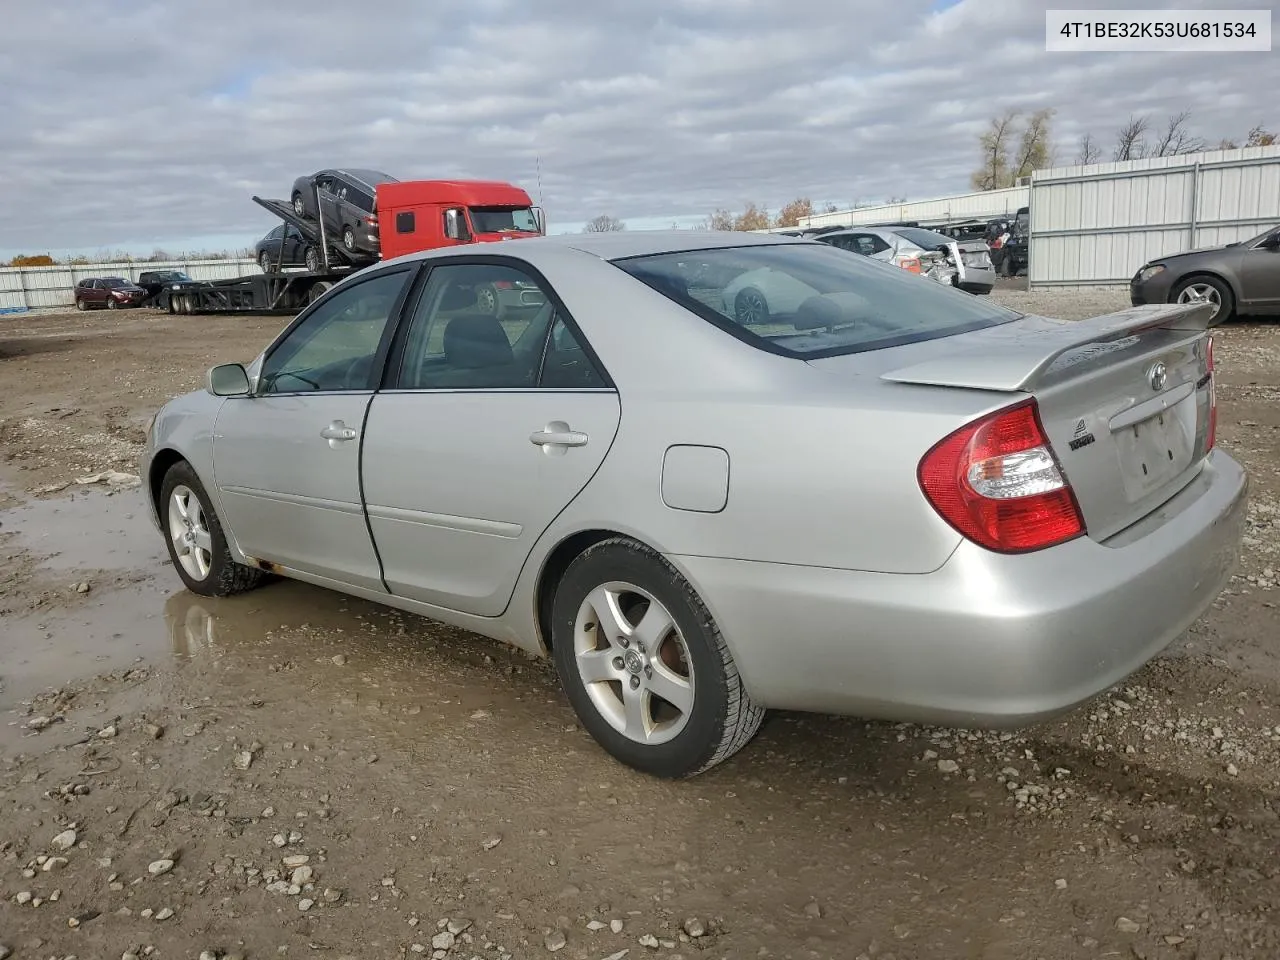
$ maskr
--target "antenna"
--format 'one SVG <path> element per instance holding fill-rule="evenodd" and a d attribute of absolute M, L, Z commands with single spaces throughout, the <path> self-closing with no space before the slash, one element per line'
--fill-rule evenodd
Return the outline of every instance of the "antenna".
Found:
<path fill-rule="evenodd" d="M 536 155 L 537 186 L 539 206 L 544 206 L 541 176 L 540 155 Z"/>

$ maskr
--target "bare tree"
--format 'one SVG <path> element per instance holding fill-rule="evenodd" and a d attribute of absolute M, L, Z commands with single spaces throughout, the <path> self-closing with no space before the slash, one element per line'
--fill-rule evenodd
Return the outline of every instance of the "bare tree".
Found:
<path fill-rule="evenodd" d="M 619 219 L 609 215 L 603 214 L 594 218 L 586 223 L 583 228 L 583 233 L 602 232 L 610 232 L 623 231 L 626 227 L 624 222 Z"/>
<path fill-rule="evenodd" d="M 734 217 L 730 210 L 724 209 L 716 209 L 710 216 L 706 222 L 705 227 L 707 229 L 719 231 L 730 231 L 734 229 Z"/>
<path fill-rule="evenodd" d="M 1170 115 L 1164 130 L 1153 151 L 1153 156 L 1169 156 L 1200 152 L 1206 147 L 1203 138 L 1189 134 L 1186 124 L 1190 116 L 1190 111 L 1184 110 L 1176 114 Z"/>
<path fill-rule="evenodd" d="M 1249 147 L 1268 146 L 1275 145 L 1277 141 L 1277 135 L 1259 124 L 1252 128 L 1246 136 L 1245 146 Z"/>
<path fill-rule="evenodd" d="M 1145 155 L 1146 144 L 1145 135 L 1149 127 L 1149 122 L 1147 116 L 1131 117 L 1129 121 L 1117 131 L 1117 140 L 1113 157 L 1114 161 L 1122 161 L 1141 158 Z"/>
<path fill-rule="evenodd" d="M 1101 149 L 1088 132 L 1079 137 L 1076 161 L 1077 165 L 1089 165 L 1098 162 L 1101 158 Z"/>
<path fill-rule="evenodd" d="M 972 174 L 971 181 L 976 190 L 985 191 L 1010 186 L 1009 157 L 1010 147 L 1015 134 L 1015 127 L 1019 113 L 1011 109 L 1001 117 L 991 119 L 988 130 L 980 135 L 981 166 Z"/>
<path fill-rule="evenodd" d="M 823 213 L 834 213 L 838 211 L 837 205 L 831 201 L 827 201 L 823 206 Z"/>
<path fill-rule="evenodd" d="M 1055 112 L 1054 108 L 1042 108 L 1031 115 L 1024 126 L 1012 170 L 1011 183 L 1015 183 L 1020 178 L 1029 176 L 1034 170 L 1043 169 L 1049 165 L 1051 156 L 1050 129 L 1050 120 Z"/>

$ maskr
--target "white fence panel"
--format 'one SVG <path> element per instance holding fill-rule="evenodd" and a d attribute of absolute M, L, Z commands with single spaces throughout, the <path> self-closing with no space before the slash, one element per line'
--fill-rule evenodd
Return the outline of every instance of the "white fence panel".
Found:
<path fill-rule="evenodd" d="M 253 259 L 181 260 L 161 262 L 129 262 L 99 263 L 34 267 L 0 267 L 0 311 L 69 306 L 74 304 L 73 288 L 82 279 L 111 276 L 137 281 L 141 273 L 148 271 L 174 269 L 183 271 L 196 280 L 229 279 L 261 273 L 261 269 Z"/>
<path fill-rule="evenodd" d="M 1280 222 L 1280 147 L 1272 146 L 1048 170 L 1033 174 L 1030 199 L 1031 229 L 1028 278 L 1030 287 L 1077 287 L 1126 285 L 1138 268 L 1154 257 L 1247 239 Z"/>

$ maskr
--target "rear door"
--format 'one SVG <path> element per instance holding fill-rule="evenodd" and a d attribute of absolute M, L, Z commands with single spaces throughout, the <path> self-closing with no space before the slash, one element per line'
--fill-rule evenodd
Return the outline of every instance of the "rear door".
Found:
<path fill-rule="evenodd" d="M 245 554 L 310 574 L 370 589 L 383 590 L 379 567 L 362 510 L 359 465 L 365 415 L 391 341 L 392 328 L 415 266 L 403 265 L 345 284 L 304 312 L 266 355 L 253 396 L 226 399 L 214 427 L 214 478 L 228 528 Z"/>
<path fill-rule="evenodd" d="M 432 270 L 391 359 L 386 387 L 372 401 L 365 435 L 363 481 L 368 516 L 388 587 L 396 595 L 478 615 L 494 616 L 503 612 L 534 542 L 595 474 L 611 444 L 620 419 L 617 393 L 549 285 L 516 258 L 452 259 Z M 488 284 L 523 281 L 538 286 L 546 302 L 525 312 L 507 312 L 502 320 L 476 310 L 476 290 Z"/>

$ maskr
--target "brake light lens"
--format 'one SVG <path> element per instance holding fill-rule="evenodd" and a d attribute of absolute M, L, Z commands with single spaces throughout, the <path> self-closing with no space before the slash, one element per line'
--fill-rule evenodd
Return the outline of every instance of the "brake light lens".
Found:
<path fill-rule="evenodd" d="M 921 262 L 918 258 L 910 257 L 898 257 L 898 265 L 903 269 L 918 274 L 922 272 L 921 267 Z"/>
<path fill-rule="evenodd" d="M 1085 525 L 1075 495 L 1066 479 L 1043 431 L 1034 397 L 963 426 L 939 442 L 922 458 L 917 473 L 922 492 L 939 515 L 968 539 L 989 550 L 1002 553 L 1020 553 L 1043 549 L 1084 535 Z"/>
<path fill-rule="evenodd" d="M 1214 338 L 1210 335 L 1207 340 L 1206 355 L 1207 374 L 1209 379 L 1208 389 L 1209 393 L 1209 415 L 1206 445 L 1206 454 L 1213 449 L 1216 443 L 1216 427 L 1217 419 L 1215 370 L 1214 353 Z"/>

